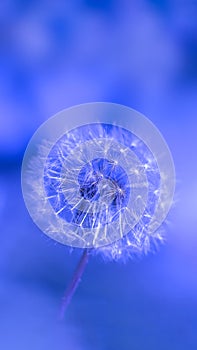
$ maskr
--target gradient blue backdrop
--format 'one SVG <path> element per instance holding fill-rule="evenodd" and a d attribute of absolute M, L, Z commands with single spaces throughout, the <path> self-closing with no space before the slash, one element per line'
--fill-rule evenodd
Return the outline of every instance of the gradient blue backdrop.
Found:
<path fill-rule="evenodd" d="M 197 140 L 197 2 L 190 0 L 77 0 L 36 1 L 28 0 L 5 0 L 0 3 L 0 161 L 1 165 L 0 182 L 0 349 L 5 350 L 66 350 L 197 350 Z M 30 137 L 40 124 L 60 110 L 73 105 L 92 101 L 106 101 L 124 104 L 140 111 L 150 118 L 163 134 L 173 154 L 177 176 L 175 205 L 168 218 L 167 243 L 155 256 L 151 254 L 140 261 L 131 261 L 126 264 L 104 263 L 98 257 L 91 259 L 79 288 L 67 312 L 64 323 L 60 324 L 56 321 L 61 297 L 79 257 L 78 251 L 70 255 L 65 247 L 55 243 L 43 235 L 31 220 L 24 205 L 20 185 L 20 170 L 23 153 Z"/>

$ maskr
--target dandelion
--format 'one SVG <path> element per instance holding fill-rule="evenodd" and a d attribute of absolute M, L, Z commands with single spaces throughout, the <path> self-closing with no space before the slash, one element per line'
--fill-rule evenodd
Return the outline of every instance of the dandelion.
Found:
<path fill-rule="evenodd" d="M 175 175 L 173 161 L 167 145 L 157 128 L 145 117 L 136 111 L 124 106 L 108 103 L 91 103 L 73 107 L 57 114 L 41 126 L 32 137 L 25 153 L 22 169 L 22 186 L 25 203 L 33 220 L 43 232 L 57 241 L 69 246 L 84 249 L 83 255 L 69 287 L 66 292 L 63 300 L 61 312 L 62 317 L 78 284 L 90 254 L 101 254 L 104 258 L 115 260 L 131 258 L 135 256 L 140 256 L 154 249 L 158 244 L 163 242 L 163 233 L 161 226 L 166 217 L 172 203 L 175 183 Z"/>

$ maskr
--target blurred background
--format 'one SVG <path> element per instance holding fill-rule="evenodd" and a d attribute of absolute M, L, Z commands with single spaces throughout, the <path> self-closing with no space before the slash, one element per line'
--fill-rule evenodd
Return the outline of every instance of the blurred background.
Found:
<path fill-rule="evenodd" d="M 176 350 L 197 349 L 197 155 L 197 0 L 72 0 L 41 1 L 23 0 L 5 0 L 0 2 L 0 219 L 0 348 L 4 350 L 50 350 L 54 349 L 85 350 L 157 350 Z M 105 263 L 99 257 L 91 258 L 79 287 L 62 323 L 57 323 L 57 315 L 61 298 L 81 253 L 75 250 L 71 255 L 67 249 L 45 237 L 33 223 L 24 205 L 20 185 L 20 171 L 23 154 L 30 138 L 40 124 L 60 110 L 74 105 L 94 101 L 109 101 L 127 105 L 143 113 L 160 129 L 170 148 L 174 159 L 177 177 L 175 204 L 168 217 L 167 242 L 156 255 L 150 254 L 139 261 L 130 261 L 126 264 L 120 263 Z"/>

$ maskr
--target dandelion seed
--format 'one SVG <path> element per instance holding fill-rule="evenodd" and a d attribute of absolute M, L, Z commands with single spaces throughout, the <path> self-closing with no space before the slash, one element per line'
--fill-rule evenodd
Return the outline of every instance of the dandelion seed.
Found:
<path fill-rule="evenodd" d="M 175 173 L 172 158 L 167 145 L 160 133 L 148 119 L 136 111 L 124 106 L 108 103 L 91 103 L 73 107 L 57 114 L 41 126 L 32 137 L 25 153 L 22 168 L 22 186 L 25 203 L 33 220 L 43 232 L 52 238 L 68 246 L 85 249 L 82 259 L 71 283 L 65 295 L 62 309 L 63 313 L 71 298 L 78 283 L 90 253 L 99 253 L 108 259 L 117 260 L 145 254 L 164 240 L 160 228 L 165 219 L 172 203 L 175 184 Z"/>

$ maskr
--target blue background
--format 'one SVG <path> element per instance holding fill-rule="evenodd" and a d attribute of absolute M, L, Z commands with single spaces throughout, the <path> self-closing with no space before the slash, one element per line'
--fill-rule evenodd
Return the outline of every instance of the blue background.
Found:
<path fill-rule="evenodd" d="M 0 209 L 0 348 L 4 350 L 50 350 L 54 349 L 97 350 L 156 350 L 190 350 L 197 349 L 197 164 L 196 153 L 197 147 L 197 2 L 193 0 L 116 0 L 41 1 L 7 0 L 0 3 L 1 34 L 0 45 Z M 172 152 L 176 169 L 177 183 L 174 207 L 168 217 L 167 242 L 156 255 L 150 254 L 139 261 L 130 261 L 126 264 L 104 262 L 98 257 L 92 257 L 79 287 L 62 323 L 57 323 L 57 314 L 62 295 L 80 255 L 77 250 L 70 255 L 65 247 L 50 240 L 40 232 L 31 220 L 24 205 L 20 185 L 20 170 L 23 153 L 30 137 L 40 124 L 60 110 L 73 105 L 92 101 L 106 101 L 124 104 L 140 111 L 150 118 L 163 134 Z"/>

